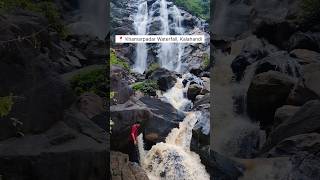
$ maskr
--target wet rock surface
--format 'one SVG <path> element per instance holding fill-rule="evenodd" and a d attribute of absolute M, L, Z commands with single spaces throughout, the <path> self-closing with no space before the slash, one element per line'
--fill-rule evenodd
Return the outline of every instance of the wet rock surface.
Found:
<path fill-rule="evenodd" d="M 111 151 L 110 156 L 111 156 L 110 163 L 111 164 L 110 169 L 112 177 L 113 180 L 149 180 L 148 176 L 147 175 L 143 169 L 137 164 L 135 163 L 129 162 L 129 158 L 128 155 L 124 154 L 119 152 Z"/>

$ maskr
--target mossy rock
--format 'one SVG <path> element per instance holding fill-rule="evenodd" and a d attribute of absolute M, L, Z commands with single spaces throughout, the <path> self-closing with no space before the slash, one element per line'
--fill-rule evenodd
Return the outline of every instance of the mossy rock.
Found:
<path fill-rule="evenodd" d="M 11 111 L 12 107 L 14 104 L 13 98 L 11 94 L 10 96 L 0 97 L 0 118 L 6 117 Z"/>
<path fill-rule="evenodd" d="M 130 67 L 128 63 L 124 60 L 117 57 L 116 52 L 114 49 L 110 49 L 110 65 L 117 65 L 123 68 L 128 71 L 130 71 Z"/>
<path fill-rule="evenodd" d="M 70 83 L 71 87 L 76 94 L 80 95 L 86 92 L 92 92 L 100 96 L 101 97 L 107 97 L 107 71 L 106 67 L 104 68 L 99 68 L 81 72 L 75 75 L 70 79 Z M 112 94 L 108 95 L 109 96 Z"/>
<path fill-rule="evenodd" d="M 157 81 L 151 80 L 146 80 L 142 82 L 138 82 L 132 85 L 131 86 L 134 91 L 139 91 L 145 94 L 146 95 L 152 96 L 156 96 L 156 90 L 160 89 L 159 88 L 158 83 L 157 85 Z"/>
<path fill-rule="evenodd" d="M 50 1 L 42 1 L 36 2 L 32 0 L 0 0 L 0 12 L 3 13 L 12 11 L 16 9 L 22 9 L 40 14 L 47 18 L 49 25 L 48 29 L 49 28 L 50 28 L 56 31 L 60 36 L 60 37 L 64 39 L 68 36 L 69 32 L 65 25 L 63 23 L 61 17 L 62 16 L 60 10 L 54 2 Z"/>

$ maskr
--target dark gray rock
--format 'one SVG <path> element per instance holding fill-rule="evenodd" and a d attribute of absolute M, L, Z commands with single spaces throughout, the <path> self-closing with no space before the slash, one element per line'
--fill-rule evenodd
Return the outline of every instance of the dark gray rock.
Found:
<path fill-rule="evenodd" d="M 202 90 L 202 86 L 197 84 L 192 84 L 188 87 L 187 94 L 188 99 L 193 100 L 191 101 L 195 101 L 196 96 L 200 94 Z"/>
<path fill-rule="evenodd" d="M 290 57 L 290 56 L 287 52 L 283 51 L 279 51 L 274 53 L 273 53 L 262 59 L 258 62 L 256 67 L 255 74 L 258 74 L 269 71 L 276 71 L 284 73 L 293 77 L 299 77 L 301 72 L 300 67 L 300 66 L 296 60 L 295 58 Z"/>
<path fill-rule="evenodd" d="M 115 98 L 116 102 L 116 103 L 122 104 L 123 103 L 129 100 L 129 99 L 133 94 L 134 93 L 133 91 L 128 84 L 128 81 L 126 80 L 127 74 L 127 72 L 122 68 L 118 66 L 111 66 L 110 75 L 110 80 L 111 92 L 115 92 L 114 100 Z"/>
<path fill-rule="evenodd" d="M 320 53 L 313 51 L 312 51 L 305 49 L 295 49 L 289 53 L 293 57 L 297 58 L 297 60 L 299 63 L 299 64 L 303 65 L 315 63 L 320 63 Z"/>
<path fill-rule="evenodd" d="M 293 167 L 291 172 L 288 177 L 289 179 L 296 180 L 301 180 L 299 179 L 308 180 L 313 180 L 316 178 L 320 177 L 320 166 L 319 161 L 320 163 L 319 153 L 318 155 L 310 154 L 301 154 L 303 155 L 294 156 L 291 161 L 293 162 Z"/>
<path fill-rule="evenodd" d="M 248 113 L 252 118 L 261 122 L 262 127 L 266 128 L 268 126 L 272 125 L 276 109 L 280 107 L 285 104 L 288 96 L 295 83 L 295 80 L 288 76 L 274 71 L 270 71 L 268 72 L 259 74 L 252 81 L 247 93 L 247 107 Z"/>
<path fill-rule="evenodd" d="M 1 141 L 0 154 L 0 170 L 3 179 L 43 179 L 54 180 L 59 179 L 63 180 L 76 179 L 106 179 L 106 171 L 109 167 L 107 160 L 109 156 L 106 150 L 107 145 L 106 134 L 104 134 L 105 141 L 99 142 L 69 127 L 61 121 L 45 133 L 37 135 L 27 135 L 23 137 L 9 139 L 5 141 Z"/>
<path fill-rule="evenodd" d="M 320 102 L 315 100 L 316 101 L 310 101 L 303 106 L 301 108 L 293 117 L 287 120 L 282 123 L 275 129 L 271 132 L 264 147 L 262 151 L 265 152 L 273 147 L 280 142 L 286 138 L 287 138 L 301 134 L 311 133 L 316 132 L 318 132 L 320 128 Z"/>
<path fill-rule="evenodd" d="M 300 107 L 299 106 L 285 105 L 277 109 L 275 113 L 274 118 L 273 128 L 277 127 L 278 125 L 294 116 L 295 113 L 299 111 Z"/>
<path fill-rule="evenodd" d="M 267 1 L 259 0 L 252 2 L 247 1 L 217 0 L 215 3 L 214 15 L 212 19 L 214 21 L 215 27 L 213 33 L 221 37 L 235 37 L 244 34 L 251 34 L 257 25 L 265 23 L 272 24 L 277 24 L 286 23 L 293 19 L 297 19 L 299 12 L 299 1 L 295 0 L 275 1 Z M 282 34 L 286 31 L 279 29 L 275 31 L 280 34 Z M 271 35 L 275 35 L 274 33 L 270 33 Z"/>
<path fill-rule="evenodd" d="M 105 112 L 104 104 L 105 104 L 102 98 L 97 95 L 93 93 L 84 93 L 78 98 L 75 104 L 79 111 L 86 115 L 89 119 L 93 118 L 93 117 L 102 113 Z"/>
<path fill-rule="evenodd" d="M 201 150 L 193 150 L 195 151 L 200 155 L 201 161 L 206 167 L 207 171 L 210 175 L 210 179 L 213 180 L 236 180 L 240 177 L 242 176 L 245 167 L 241 164 L 221 155 L 216 152 L 206 149 L 208 148 L 204 148 Z"/>
<path fill-rule="evenodd" d="M 178 127 L 179 122 L 183 121 L 185 115 L 174 108 L 171 104 L 161 101 L 161 100 L 148 97 L 143 97 L 139 99 L 144 104 L 150 109 L 153 115 L 153 119 L 152 117 L 146 124 L 145 132 L 145 136 L 147 141 L 147 143 L 154 144 L 158 142 L 164 141 L 167 136 L 171 131 L 174 128 Z M 148 135 L 150 135 L 150 139 L 147 139 Z"/>
<path fill-rule="evenodd" d="M 300 49 L 307 49 L 313 51 L 320 52 L 320 33 L 315 33 L 309 32 L 303 33 L 305 32 L 297 32 L 291 36 L 288 43 L 289 45 L 289 50 Z"/>
<path fill-rule="evenodd" d="M 166 91 L 174 86 L 177 81 L 176 76 L 175 74 L 166 69 L 162 68 L 159 68 L 155 70 L 151 73 L 151 75 L 146 77 L 146 79 L 149 79 L 157 81 L 158 87 L 159 85 L 160 90 L 165 91 Z"/>
<path fill-rule="evenodd" d="M 283 140 L 273 147 L 266 155 L 269 157 L 289 156 L 296 155 L 301 155 L 306 153 L 311 154 L 315 154 L 320 151 L 320 134 L 316 133 L 312 133 L 308 134 L 301 134 L 287 138 Z"/>
<path fill-rule="evenodd" d="M 137 122 L 141 123 L 140 133 L 144 130 L 145 126 L 145 124 L 153 118 L 153 115 L 151 111 L 143 104 L 137 104 L 134 102 L 129 101 L 124 104 L 115 105 L 110 107 L 110 117 L 114 124 L 112 127 L 111 140 L 111 149 L 114 150 L 120 150 L 125 152 L 129 150 L 125 149 L 127 148 L 129 141 L 131 126 Z"/>
<path fill-rule="evenodd" d="M 291 92 L 289 97 L 288 98 L 288 103 L 295 105 L 302 105 L 308 101 L 316 99 L 320 99 L 320 86 L 318 82 L 318 80 L 320 69 L 320 64 L 316 63 L 317 64 L 313 64 L 305 65 L 302 69 L 303 73 L 302 76 L 298 82 L 296 83 L 295 87 Z"/>
<path fill-rule="evenodd" d="M 112 175 L 112 179 L 117 180 L 149 180 L 149 179 L 146 173 L 139 165 L 135 163 L 129 162 L 129 158 L 127 154 L 120 153 L 120 152 L 111 151 L 111 153 L 110 157 L 111 157 L 110 161 L 111 167 L 110 165 L 110 170 Z"/>

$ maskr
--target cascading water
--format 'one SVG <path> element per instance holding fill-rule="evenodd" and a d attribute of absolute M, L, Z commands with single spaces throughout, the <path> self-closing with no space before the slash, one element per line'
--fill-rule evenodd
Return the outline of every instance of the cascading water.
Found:
<path fill-rule="evenodd" d="M 193 180 L 209 180 L 210 178 L 204 167 L 201 163 L 200 157 L 195 153 L 190 150 L 190 146 L 192 135 L 192 130 L 198 120 L 200 116 L 199 112 L 190 112 L 186 117 L 183 122 L 180 123 L 178 128 L 173 129 L 166 139 L 165 143 L 159 143 L 153 146 L 150 151 L 147 152 L 144 158 L 141 159 L 141 165 L 146 171 L 150 179 L 154 180 L 163 179 L 172 180 L 176 179 Z"/>
<path fill-rule="evenodd" d="M 176 36 L 177 35 L 181 35 L 185 32 L 184 31 L 182 24 L 183 16 L 182 18 L 181 13 L 179 9 L 174 5 L 169 8 L 168 6 L 168 2 L 165 0 L 160 0 L 160 17 L 162 29 L 161 30 L 161 35 L 170 35 L 171 29 L 172 29 Z M 183 54 L 184 45 L 180 44 L 166 43 L 162 43 L 159 50 L 158 55 L 160 62 L 161 66 L 169 70 L 180 72 L 181 68 L 181 58 Z M 169 23 L 169 16 L 170 14 L 173 18 L 173 23 Z"/>
<path fill-rule="evenodd" d="M 178 77 L 177 82 L 174 87 L 170 89 L 165 93 L 163 95 L 172 106 L 179 110 L 184 111 L 188 109 L 191 109 L 192 105 L 192 102 L 185 97 L 186 92 L 188 88 L 188 84 L 184 87 L 183 83 L 184 77 L 183 78 L 179 78 Z"/>
<path fill-rule="evenodd" d="M 160 31 L 156 33 L 159 35 L 182 35 L 186 32 L 182 25 L 183 17 L 178 7 L 169 3 L 165 0 L 158 0 L 156 1 L 148 7 L 148 4 L 146 0 L 140 0 L 137 4 L 137 12 L 133 18 L 134 20 L 134 26 L 136 34 L 141 35 L 145 35 L 155 33 L 149 31 L 151 25 L 153 21 L 160 20 Z M 181 59 L 183 55 L 185 44 L 161 43 L 157 51 L 157 57 L 161 67 L 165 68 L 172 71 L 181 72 Z M 147 68 L 148 48 L 147 44 L 142 43 L 136 45 L 136 56 L 133 70 L 139 73 L 143 73 Z M 168 17 L 172 17 L 171 19 Z"/>
<path fill-rule="evenodd" d="M 174 87 L 169 90 L 162 95 L 161 99 L 167 101 L 176 109 L 186 114 L 185 119 L 179 124 L 179 128 L 175 128 L 168 135 L 165 142 L 159 143 L 155 145 L 148 151 L 144 150 L 143 137 L 139 136 L 138 141 L 138 145 L 141 165 L 147 173 L 150 179 L 154 180 L 159 179 L 166 179 L 171 180 L 175 179 L 196 180 L 209 180 L 210 178 L 204 167 L 201 163 L 199 156 L 195 153 L 190 151 L 190 147 L 192 135 L 192 129 L 200 123 L 197 122 L 202 122 L 201 126 L 207 124 L 201 119 L 205 117 L 200 111 L 186 112 L 190 111 L 193 105 L 191 101 L 186 98 L 186 93 L 191 82 L 204 85 L 201 79 L 189 73 L 185 73 L 181 78 L 177 78 L 177 82 Z M 137 12 L 133 19 L 136 33 L 142 35 L 146 34 L 169 35 L 183 35 L 185 30 L 182 24 L 183 20 L 182 12 L 171 2 L 164 0 L 156 0 L 151 4 L 147 4 L 147 0 L 142 0 L 137 3 Z M 161 66 L 171 71 L 181 72 L 182 60 L 184 54 L 185 44 L 163 43 L 155 46 L 143 44 L 138 44 L 136 48 L 136 58 L 134 70 L 140 73 L 144 72 L 147 66 L 148 50 L 154 48 L 154 52 Z M 185 85 L 182 80 L 189 80 Z"/>
<path fill-rule="evenodd" d="M 140 0 L 138 6 L 138 10 L 134 18 L 134 28 L 137 35 L 145 35 L 147 34 L 148 14 L 148 5 L 146 0 Z M 147 45 L 144 43 L 138 43 L 136 47 L 136 58 L 133 70 L 139 73 L 143 73 L 145 70 L 147 66 L 147 53 L 148 55 Z"/>
<path fill-rule="evenodd" d="M 192 129 L 201 121 L 204 116 L 199 110 L 194 112 L 184 112 L 187 114 L 184 120 L 179 124 L 179 128 L 174 128 L 168 135 L 164 143 L 162 142 L 155 145 L 147 152 L 143 149 L 143 139 L 139 138 L 140 163 L 147 173 L 150 179 L 155 180 L 162 179 L 175 180 L 173 179 L 196 180 L 200 179 L 203 180 L 209 180 L 210 178 L 204 167 L 201 163 L 200 157 L 194 152 L 190 151 L 190 147 L 192 135 Z M 202 80 L 191 74 L 187 73 L 182 76 L 182 78 L 178 78 L 177 82 L 174 87 L 162 95 L 172 106 L 181 111 L 186 111 L 192 109 L 192 102 L 185 97 L 190 82 L 194 82 L 200 85 L 203 84 Z M 184 79 L 189 81 L 186 85 L 182 84 Z"/>

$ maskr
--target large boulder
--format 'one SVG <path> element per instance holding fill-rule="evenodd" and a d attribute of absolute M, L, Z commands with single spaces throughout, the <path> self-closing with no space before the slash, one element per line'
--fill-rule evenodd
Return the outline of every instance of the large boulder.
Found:
<path fill-rule="evenodd" d="M 291 118 L 300 108 L 299 106 L 285 105 L 277 109 L 274 116 L 274 120 L 273 127 L 276 127 L 283 122 Z"/>
<path fill-rule="evenodd" d="M 111 149 L 114 150 L 120 150 L 126 152 L 126 147 L 128 146 L 131 127 L 131 126 L 137 122 L 140 122 L 142 126 L 140 130 L 140 132 L 142 132 L 145 126 L 146 122 L 151 120 L 153 117 L 153 115 L 149 109 L 143 103 L 137 104 L 135 102 L 129 101 L 127 103 L 115 105 L 110 107 L 110 117 L 113 123 L 111 134 Z"/>
<path fill-rule="evenodd" d="M 77 129 L 69 127 L 65 122 L 58 122 L 46 132 L 38 135 L 29 135 L 19 138 L 13 138 L 0 142 L 0 165 L 1 177 L 4 179 L 41 179 L 54 180 L 58 179 L 65 180 L 78 179 L 82 180 L 93 179 L 106 179 L 107 177 L 109 166 L 108 160 L 109 154 L 107 151 L 108 147 L 107 139 L 107 135 L 105 131 L 100 135 L 103 139 L 96 140 L 96 139 L 85 133 L 79 132 Z M 83 132 L 87 132 L 91 127 L 93 132 L 99 133 L 99 128 L 94 129 L 95 125 L 90 120 L 82 119 L 85 123 L 85 125 L 81 126 Z M 93 126 L 85 126 L 90 124 Z"/>
<path fill-rule="evenodd" d="M 295 49 L 290 52 L 290 54 L 291 56 L 297 58 L 297 60 L 299 63 L 299 64 L 303 65 L 315 63 L 320 63 L 320 53 L 313 51 L 305 49 Z"/>
<path fill-rule="evenodd" d="M 231 54 L 236 56 L 234 60 L 232 62 L 231 67 L 237 81 L 243 80 L 242 79 L 244 75 L 247 70 L 248 66 L 265 57 L 269 54 L 274 52 L 278 50 L 279 49 L 264 40 L 259 39 L 255 36 L 248 36 L 250 37 L 233 42 L 231 46 Z"/>
<path fill-rule="evenodd" d="M 157 68 L 159 69 L 154 70 L 150 75 L 145 78 L 157 81 L 158 87 L 159 85 L 160 90 L 165 91 L 166 91 L 174 86 L 177 81 L 176 76 L 175 74 L 166 69 L 162 68 Z"/>
<path fill-rule="evenodd" d="M 299 77 L 300 75 L 300 66 L 295 58 L 290 57 L 290 55 L 285 51 L 277 51 L 277 52 L 270 54 L 266 57 L 262 59 L 257 63 L 256 67 L 255 74 L 258 74 L 269 71 L 276 71 L 284 73 L 294 77 Z"/>
<path fill-rule="evenodd" d="M 292 23 L 288 21 L 279 21 L 281 22 L 274 20 L 263 20 L 261 21 L 257 21 L 257 23 L 253 30 L 255 35 L 257 35 L 257 37 L 266 39 L 269 43 L 276 45 L 278 47 L 282 48 L 286 47 L 286 43 L 294 32 L 296 31 L 296 26 Z"/>
<path fill-rule="evenodd" d="M 295 83 L 295 80 L 288 76 L 274 71 L 269 71 L 269 72 L 258 74 L 252 81 L 247 93 L 247 106 L 248 114 L 254 119 L 260 121 L 262 126 L 264 127 L 272 125 L 274 114 L 277 108 L 281 107 L 282 105 L 286 104 L 286 100 L 289 94 Z"/>
<path fill-rule="evenodd" d="M 193 100 L 191 101 L 195 101 L 196 97 L 196 96 L 200 94 L 202 90 L 202 86 L 198 84 L 192 84 L 188 87 L 187 94 L 188 99 Z"/>
<path fill-rule="evenodd" d="M 295 87 L 290 94 L 288 98 L 288 103 L 295 105 L 302 105 L 308 101 L 316 99 L 320 99 L 320 86 L 318 82 L 318 78 L 320 74 L 320 64 L 316 63 L 317 64 L 313 64 L 305 65 L 303 68 L 303 72 L 302 76 L 299 81 L 299 82 L 296 83 Z"/>
<path fill-rule="evenodd" d="M 301 108 L 293 117 L 287 120 L 282 123 L 275 129 L 271 132 L 263 149 L 264 153 L 265 152 L 273 147 L 280 142 L 286 138 L 287 138 L 301 134 L 311 133 L 316 132 L 318 132 L 320 128 L 320 102 L 315 100 L 314 101 L 310 101 L 303 106 Z"/>
<path fill-rule="evenodd" d="M 192 149 L 200 155 L 201 161 L 206 167 L 206 168 L 210 175 L 210 179 L 213 180 L 236 180 L 243 175 L 244 166 L 236 161 L 232 160 L 204 147 L 203 149 Z"/>
<path fill-rule="evenodd" d="M 270 36 L 278 37 L 282 35 L 286 36 L 285 32 L 291 32 L 281 28 L 287 28 L 279 25 L 284 24 L 288 24 L 293 19 L 297 19 L 299 10 L 299 0 L 271 1 L 267 1 L 259 0 L 250 2 L 246 1 L 219 0 L 215 1 L 214 15 L 212 19 L 214 21 L 215 27 L 213 33 L 221 37 L 236 37 L 240 35 L 250 35 L 256 28 L 260 24 L 266 24 L 274 27 L 269 35 Z"/>
<path fill-rule="evenodd" d="M 320 52 L 320 33 L 304 32 L 297 32 L 291 36 L 288 43 L 289 45 L 289 50 L 300 49 L 307 49 L 313 51 Z"/>
<path fill-rule="evenodd" d="M 252 51 L 254 52 L 248 51 L 243 51 L 232 61 L 231 66 L 232 70 L 235 76 L 236 81 L 241 81 L 244 76 L 248 66 L 261 59 L 266 56 L 266 54 L 260 51 Z"/>
<path fill-rule="evenodd" d="M 114 98 L 116 101 L 116 103 L 122 104 L 129 100 L 130 98 L 133 94 L 134 93 L 130 86 L 128 84 L 127 76 L 128 76 L 126 71 L 122 68 L 118 66 L 111 66 L 110 75 L 110 80 L 111 92 L 114 92 L 115 95 Z"/>
<path fill-rule="evenodd" d="M 295 136 L 289 137 L 283 140 L 273 147 L 266 155 L 269 157 L 289 156 L 294 155 L 300 155 L 304 153 L 309 153 L 311 154 L 316 153 L 320 151 L 320 134 L 318 133 L 311 133 L 307 134 L 300 134 Z"/>
<path fill-rule="evenodd" d="M 129 162 L 129 158 L 127 154 L 120 153 L 120 152 L 111 151 L 110 156 L 110 170 L 112 177 L 112 179 L 117 180 L 149 180 L 149 179 L 146 173 L 139 165 L 135 163 Z"/>
<path fill-rule="evenodd" d="M 151 111 L 153 115 L 153 119 L 152 117 L 146 124 L 145 129 L 145 137 L 147 145 L 151 145 L 159 142 L 163 142 L 172 129 L 178 127 L 179 122 L 183 121 L 184 117 L 185 117 L 184 113 L 181 112 L 175 109 L 171 104 L 161 101 L 161 100 L 148 97 L 143 97 L 139 99 L 139 100 L 148 107 Z"/>
<path fill-rule="evenodd" d="M 302 155 L 293 156 L 291 159 L 293 166 L 293 167 L 288 177 L 289 179 L 296 180 L 302 180 L 300 179 L 309 180 L 314 180 L 315 177 L 320 177 L 320 159 L 319 155 L 311 154 L 300 154 Z"/>

